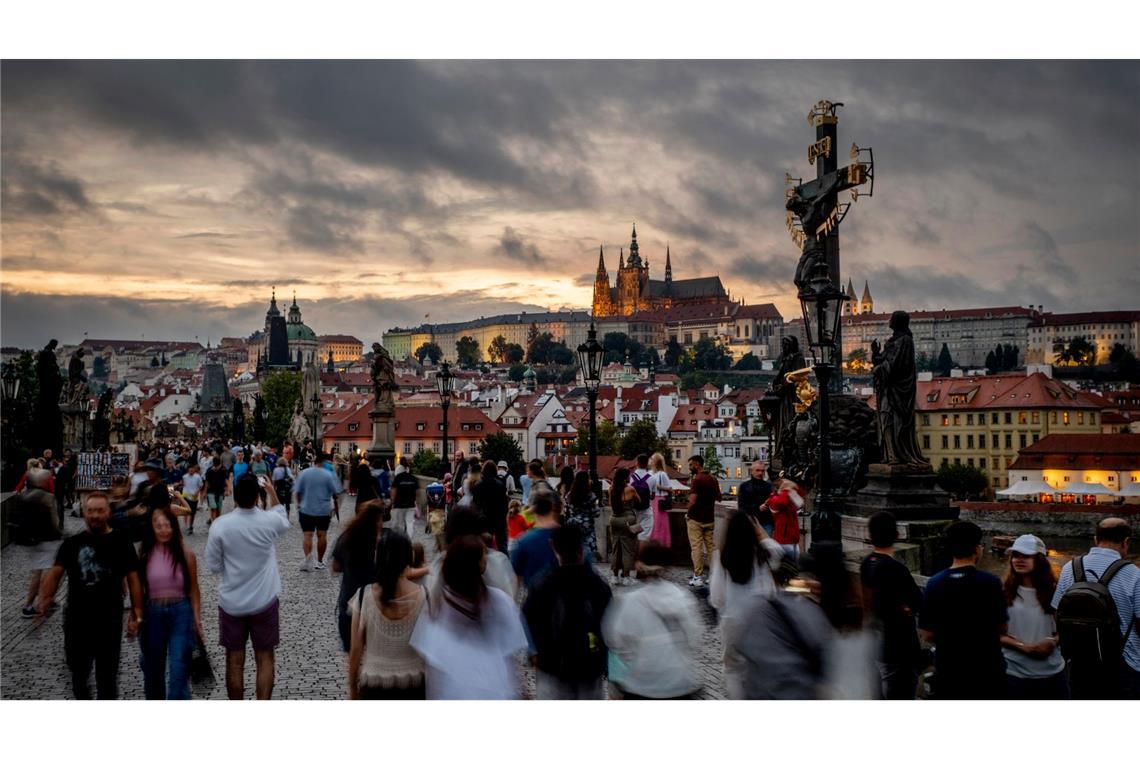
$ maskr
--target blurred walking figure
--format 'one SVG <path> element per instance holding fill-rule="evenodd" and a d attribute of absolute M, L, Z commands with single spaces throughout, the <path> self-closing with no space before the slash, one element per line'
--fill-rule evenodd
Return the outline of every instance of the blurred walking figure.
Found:
<path fill-rule="evenodd" d="M 752 597 L 770 597 L 776 595 L 777 587 L 772 573 L 780 567 L 783 551 L 780 546 L 765 533 L 757 521 L 744 512 L 736 511 L 729 520 L 725 533 L 723 546 L 713 553 L 710 572 L 709 603 L 718 611 L 722 632 L 722 638 L 725 642 L 723 659 L 727 691 L 730 699 L 743 699 L 743 662 L 734 648 L 727 643 L 729 639 L 736 640 L 745 633 L 739 629 L 742 613 L 747 609 Z"/>
<path fill-rule="evenodd" d="M 426 582 L 429 594 L 429 599 L 433 613 L 437 611 L 442 603 L 443 582 L 442 567 L 449 547 L 462 537 L 469 536 L 479 539 L 488 545 L 493 541 L 481 516 L 471 508 L 454 508 L 451 512 L 444 527 L 444 531 L 439 537 L 441 547 L 430 564 L 430 577 Z M 486 586 L 499 589 L 513 601 L 517 592 L 517 579 L 510 560 L 506 555 L 496 551 L 492 551 L 487 554 L 483 578 Z"/>
<path fill-rule="evenodd" d="M 36 617 L 37 613 L 35 603 L 40 591 L 42 577 L 45 572 L 51 570 L 62 541 L 62 524 L 59 520 L 56 500 L 47 489 L 52 477 L 49 470 L 37 467 L 26 472 L 26 488 L 14 497 L 12 504 L 13 541 L 25 556 L 31 570 L 27 595 L 21 613 L 22 617 L 28 619 Z"/>
<path fill-rule="evenodd" d="M 601 513 L 597 497 L 592 488 L 589 474 L 585 471 L 579 471 L 573 474 L 573 480 L 564 503 L 563 516 L 563 525 L 578 527 L 583 541 L 583 551 L 587 562 L 593 562 L 598 555 L 597 548 L 597 521 Z"/>
<path fill-rule="evenodd" d="M 639 577 L 645 581 L 612 601 L 602 622 L 603 639 L 610 651 L 609 679 L 625 699 L 689 699 L 701 689 L 701 680 L 695 657 L 703 634 L 700 611 L 692 594 L 660 578 L 669 560 L 667 549 L 654 541 L 649 541 L 642 550 L 638 568 Z"/>
<path fill-rule="evenodd" d="M 935 647 L 936 697 L 940 699 L 999 699 L 1004 697 L 1006 688 L 1005 664 L 1000 637 L 1005 634 L 1008 618 L 1005 597 L 1000 579 L 975 567 L 983 550 L 981 528 L 970 522 L 956 522 L 947 527 L 946 538 L 953 560 L 949 568 L 931 577 L 926 586 L 918 623 L 924 635 Z"/>
<path fill-rule="evenodd" d="M 602 699 L 602 676 L 606 673 L 607 653 L 602 636 L 601 622 L 612 597 L 609 587 L 584 560 L 581 532 L 574 525 L 556 528 L 551 539 L 559 564 L 528 595 L 523 610 L 535 655 L 536 673 L 536 693 L 538 699 Z"/>
<path fill-rule="evenodd" d="M 160 507 L 153 510 L 143 536 L 139 565 L 144 604 L 144 615 L 140 639 L 146 698 L 152 700 L 169 699 L 173 700 L 190 699 L 189 677 L 192 653 L 200 641 L 204 643 L 205 637 L 201 622 L 201 601 L 195 553 L 183 541 L 177 518 L 169 507 Z"/>
<path fill-rule="evenodd" d="M 889 700 L 913 700 L 916 695 L 921 649 L 917 635 L 915 619 L 921 604 L 921 593 L 908 568 L 893 557 L 898 536 L 897 520 L 891 512 L 879 511 L 868 520 L 868 529 L 874 550 L 862 561 L 860 569 L 864 609 L 871 617 L 871 626 L 881 642 L 876 660 L 881 680 L 881 698 Z"/>
<path fill-rule="evenodd" d="M 350 603 L 352 640 L 348 660 L 349 695 L 351 699 L 403 700 L 425 698 L 424 662 L 410 644 L 411 637 L 426 606 L 426 591 L 409 577 L 413 546 L 404 534 L 394 531 L 384 531 L 377 548 L 375 582 L 360 589 Z"/>
<path fill-rule="evenodd" d="M 462 536 L 449 546 L 443 562 L 442 601 L 438 609 L 420 616 L 409 643 L 424 659 L 426 675 L 426 694 L 429 699 L 516 699 L 519 695 L 519 679 L 514 657 L 529 646 L 518 611 L 512 599 L 499 589 L 486 586 L 483 580 L 487 550 L 483 541 L 474 536 Z"/>
<path fill-rule="evenodd" d="M 1009 550 L 1009 568 L 1003 582 L 1009 617 L 1008 632 L 1001 637 L 1006 664 L 1008 697 L 1012 699 L 1067 699 L 1070 694 L 1064 672 L 1065 664 L 1057 644 L 1056 624 L 1051 605 L 1056 585 L 1044 542 L 1032 534 L 1018 536 Z"/>
<path fill-rule="evenodd" d="M 376 553 L 382 530 L 384 509 L 382 502 L 374 500 L 358 504 L 355 516 L 338 537 L 332 552 L 332 573 L 341 573 L 341 583 L 337 603 L 337 624 L 343 650 L 348 653 L 352 640 L 351 635 L 352 631 L 349 607 L 349 603 L 359 589 L 372 583 L 376 576 Z"/>

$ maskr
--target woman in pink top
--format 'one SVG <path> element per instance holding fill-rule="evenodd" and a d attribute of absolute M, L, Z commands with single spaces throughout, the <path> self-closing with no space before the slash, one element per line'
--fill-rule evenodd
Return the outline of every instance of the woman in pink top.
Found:
<path fill-rule="evenodd" d="M 140 633 L 145 695 L 147 699 L 190 699 L 189 668 L 192 654 L 198 641 L 204 640 L 200 610 L 200 592 L 197 574 L 197 560 L 192 550 L 184 545 L 178 521 L 169 507 L 156 507 L 153 511 L 142 544 L 140 555 L 140 579 L 144 590 L 145 610 Z"/>

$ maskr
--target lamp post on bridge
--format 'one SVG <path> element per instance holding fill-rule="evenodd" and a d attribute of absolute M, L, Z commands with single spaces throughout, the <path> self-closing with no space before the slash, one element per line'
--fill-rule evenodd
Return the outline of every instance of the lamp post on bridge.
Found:
<path fill-rule="evenodd" d="M 597 470 L 597 437 L 596 405 L 600 383 L 601 362 L 605 352 L 601 344 L 597 341 L 595 324 L 592 320 L 586 342 L 580 345 L 577 350 L 583 381 L 589 403 L 589 474 L 594 491 L 600 505 L 602 497 L 601 484 Z"/>
<path fill-rule="evenodd" d="M 450 455 L 448 449 L 449 444 L 448 433 L 448 413 L 452 395 L 454 378 L 450 370 L 449 363 L 444 362 L 436 377 L 437 390 L 440 398 L 443 425 L 442 446 L 442 471 L 440 477 L 450 469 Z"/>

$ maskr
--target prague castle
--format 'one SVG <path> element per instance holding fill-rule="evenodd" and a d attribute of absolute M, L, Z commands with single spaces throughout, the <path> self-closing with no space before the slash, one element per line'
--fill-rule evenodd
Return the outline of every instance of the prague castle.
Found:
<path fill-rule="evenodd" d="M 627 257 L 620 252 L 616 287 L 611 287 L 604 260 L 604 250 L 599 250 L 599 260 L 594 287 L 592 313 L 595 317 L 622 316 L 692 304 L 732 304 L 718 276 L 673 281 L 670 252 L 667 246 L 664 280 L 650 280 L 649 264 L 640 257 L 635 225 Z"/>

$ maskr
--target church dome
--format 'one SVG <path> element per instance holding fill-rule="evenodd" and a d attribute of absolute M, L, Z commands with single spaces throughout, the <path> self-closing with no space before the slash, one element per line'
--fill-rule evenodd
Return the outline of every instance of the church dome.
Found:
<path fill-rule="evenodd" d="M 317 336 L 313 330 L 303 323 L 299 322 L 287 323 L 287 334 L 288 340 L 291 344 L 298 341 L 308 341 L 317 342 Z"/>

